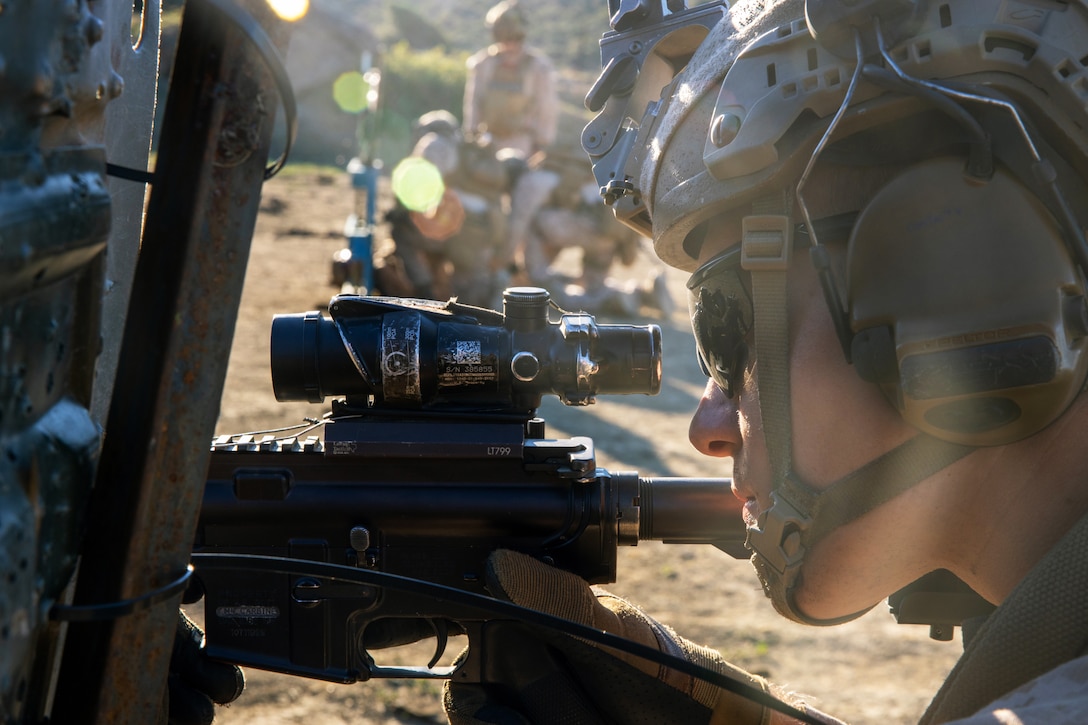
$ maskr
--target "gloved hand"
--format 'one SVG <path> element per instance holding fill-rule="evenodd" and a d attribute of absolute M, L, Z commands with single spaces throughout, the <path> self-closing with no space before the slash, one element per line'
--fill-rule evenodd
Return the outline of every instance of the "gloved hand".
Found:
<path fill-rule="evenodd" d="M 612 651 L 557 633 L 551 636 L 514 622 L 489 633 L 492 641 L 499 637 L 501 645 L 489 647 L 485 670 L 486 685 L 447 682 L 443 700 L 451 725 L 478 725 L 482 723 L 509 725 L 576 723 L 734 723 L 738 725 L 765 725 L 771 714 L 763 706 L 692 677 L 630 655 Z M 727 663 L 716 651 L 690 643 L 624 600 L 598 588 L 591 588 L 583 579 L 519 553 L 500 549 L 490 556 L 486 574 L 488 587 L 493 596 L 615 634 L 745 681 L 766 692 L 767 682 Z"/>
<path fill-rule="evenodd" d="M 242 692 L 245 684 L 244 675 L 241 669 L 235 665 L 209 659 L 205 653 L 203 631 L 180 609 L 170 667 L 166 694 L 170 725 L 209 725 L 213 721 L 215 713 L 215 703 L 226 704 L 235 700 Z"/>

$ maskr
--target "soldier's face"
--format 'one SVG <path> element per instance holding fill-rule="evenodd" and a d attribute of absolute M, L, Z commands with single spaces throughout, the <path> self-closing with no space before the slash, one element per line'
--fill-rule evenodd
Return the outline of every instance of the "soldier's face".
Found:
<path fill-rule="evenodd" d="M 821 490 L 915 435 L 874 386 L 861 380 L 845 360 L 814 269 L 804 248 L 795 252 L 788 273 L 789 355 L 792 471 L 808 484 Z M 837 618 L 866 608 L 927 571 L 925 557 L 911 555 L 918 550 L 906 536 L 924 537 L 927 521 L 924 516 L 926 486 L 919 486 L 826 537 L 807 556 L 803 579 L 795 601 L 807 615 L 819 619 Z M 768 508 L 773 484 L 760 402 L 758 359 L 749 331 L 747 362 L 737 376 L 733 398 L 727 397 L 718 384 L 710 380 L 690 425 L 689 436 L 694 446 L 706 455 L 733 459 L 733 493 L 745 503 L 745 519 L 750 525 L 760 512 Z M 737 219 L 723 219 L 709 231 L 699 262 L 708 261 L 739 242 L 740 227 Z M 832 255 L 845 253 L 843 245 L 831 245 Z"/>

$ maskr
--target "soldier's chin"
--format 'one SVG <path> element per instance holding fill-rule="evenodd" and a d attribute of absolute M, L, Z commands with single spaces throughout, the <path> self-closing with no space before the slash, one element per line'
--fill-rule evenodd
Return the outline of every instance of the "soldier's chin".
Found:
<path fill-rule="evenodd" d="M 868 596 L 845 597 L 838 593 L 810 592 L 803 577 L 800 583 L 790 594 L 791 607 L 796 611 L 803 622 L 819 626 L 828 626 L 840 624 L 855 620 L 870 611 L 884 597 L 879 597 L 874 601 Z"/>
<path fill-rule="evenodd" d="M 875 606 L 876 602 L 854 607 L 837 595 L 834 602 L 815 595 L 814 591 L 807 591 L 803 577 L 799 577 L 793 588 L 787 589 L 781 575 L 762 557 L 757 554 L 753 556 L 752 561 L 765 593 L 778 613 L 790 620 L 804 624 L 816 626 L 831 626 L 851 621 L 863 615 Z"/>

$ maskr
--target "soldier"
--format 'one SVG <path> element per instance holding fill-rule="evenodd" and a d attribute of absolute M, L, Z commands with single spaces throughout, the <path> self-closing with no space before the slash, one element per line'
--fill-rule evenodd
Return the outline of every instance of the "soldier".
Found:
<path fill-rule="evenodd" d="M 637 260 L 645 238 L 636 231 L 618 223 L 600 200 L 599 190 L 584 156 L 578 158 L 552 150 L 534 168 L 520 176 L 512 192 L 509 233 L 504 254 L 522 271 L 531 283 L 547 288 L 560 306 L 566 309 L 633 317 L 638 315 L 645 306 L 667 317 L 673 306 L 662 272 L 655 263 L 651 274 L 623 278 L 612 275 L 614 266 L 632 267 Z M 581 253 L 580 268 L 575 276 L 554 268 L 557 256 L 566 248 L 577 248 Z"/>
<path fill-rule="evenodd" d="M 965 653 L 922 718 L 923 723 L 1080 723 L 1088 721 L 1088 626 L 1083 604 L 1088 585 L 1088 454 L 1082 440 L 1088 421 L 1088 305 L 1088 92 L 1088 4 L 954 0 L 739 0 L 709 34 L 640 125 L 645 139 L 619 167 L 633 170 L 629 218 L 650 236 L 663 261 L 693 273 L 688 284 L 693 331 L 708 383 L 690 427 L 689 439 L 705 455 L 733 459 L 733 493 L 745 503 L 749 542 L 759 579 L 777 611 L 798 622 L 823 626 L 849 621 L 929 572 L 947 569 L 998 608 L 965 637 Z M 559 636 L 530 635 L 501 647 L 505 660 L 488 663 L 505 681 L 484 687 L 450 683 L 445 700 L 451 722 L 785 722 L 784 716 L 685 674 Z M 836 722 L 642 614 L 637 607 L 527 556 L 501 551 L 490 558 L 489 589 L 497 595 L 637 640 L 789 699 L 813 721 Z"/>
<path fill-rule="evenodd" d="M 555 140 L 559 109 L 552 62 L 543 52 L 526 44 L 526 19 L 523 8 L 514 0 L 504 0 L 491 8 L 486 16 L 486 24 L 490 28 L 494 42 L 467 59 L 467 75 L 463 112 L 465 134 L 470 139 L 486 135 L 496 151 L 508 150 L 526 159 L 537 152 L 547 149 Z"/>
<path fill-rule="evenodd" d="M 453 116 L 447 111 L 432 111 L 420 117 L 415 126 L 418 139 L 406 163 L 428 162 L 433 168 L 422 169 L 423 174 L 442 187 L 441 196 L 424 208 L 412 209 L 399 196 L 419 192 L 421 176 L 399 180 L 394 171 L 394 190 L 397 201 L 384 218 L 390 223 L 397 264 L 383 263 L 380 281 L 384 293 L 433 299 L 457 297 L 462 303 L 490 307 L 501 290 L 494 274 L 497 256 L 506 236 L 506 195 L 525 164 L 518 158 L 499 158 L 493 146 L 463 139 Z"/>
<path fill-rule="evenodd" d="M 416 143 L 411 153 L 394 171 L 394 179 L 402 182 L 394 185 L 395 205 L 384 214 L 384 220 L 389 224 L 394 247 L 382 261 L 378 278 L 380 287 L 385 294 L 431 299 L 448 293 L 448 272 L 445 268 L 444 243 L 459 230 L 465 215 L 455 194 L 443 185 L 443 179 L 456 170 L 458 160 L 455 142 L 429 130 Z M 432 187 L 429 193 L 433 198 L 422 204 L 402 199 L 405 192 L 419 191 L 426 186 Z"/>

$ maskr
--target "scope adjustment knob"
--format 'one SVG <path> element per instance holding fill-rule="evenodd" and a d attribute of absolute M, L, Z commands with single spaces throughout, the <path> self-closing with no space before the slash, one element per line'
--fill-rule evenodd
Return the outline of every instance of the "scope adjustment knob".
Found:
<path fill-rule="evenodd" d="M 511 360 L 511 371 L 516 379 L 523 382 L 530 382 L 534 380 L 541 370 L 541 365 L 537 357 L 531 352 L 523 351 L 514 355 Z"/>

